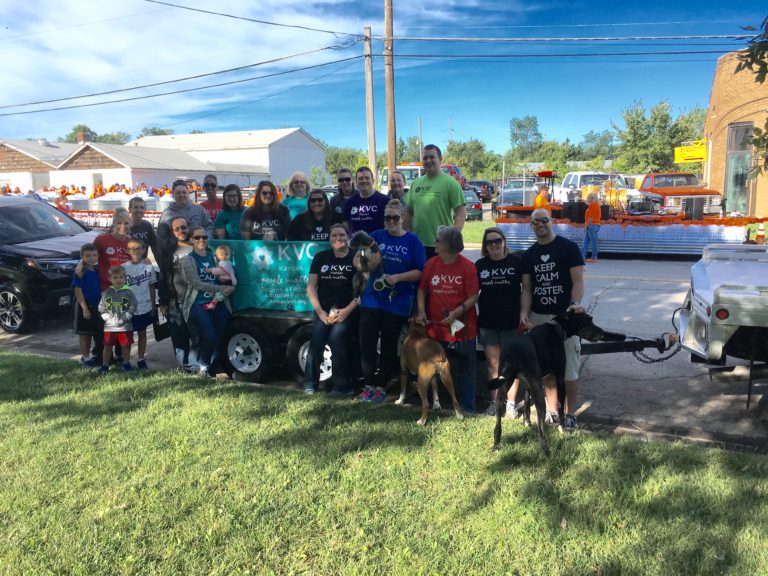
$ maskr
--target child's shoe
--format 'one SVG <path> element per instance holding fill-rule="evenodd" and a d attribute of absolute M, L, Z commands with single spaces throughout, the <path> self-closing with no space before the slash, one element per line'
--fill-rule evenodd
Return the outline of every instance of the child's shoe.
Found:
<path fill-rule="evenodd" d="M 108 365 L 101 365 L 97 372 L 98 372 L 99 375 L 105 375 L 107 374 L 109 369 Z"/>
<path fill-rule="evenodd" d="M 147 364 L 146 360 L 143 359 L 138 361 L 137 362 L 136 366 L 138 370 L 149 370 L 148 364 Z"/>
<path fill-rule="evenodd" d="M 81 366 L 84 368 L 92 368 L 96 367 L 97 364 L 91 359 L 84 356 L 81 356 L 80 361 Z"/>
<path fill-rule="evenodd" d="M 133 371 L 133 369 L 132 365 L 128 362 L 127 362 L 123 364 L 122 365 L 122 371 L 125 372 L 129 372 Z"/>

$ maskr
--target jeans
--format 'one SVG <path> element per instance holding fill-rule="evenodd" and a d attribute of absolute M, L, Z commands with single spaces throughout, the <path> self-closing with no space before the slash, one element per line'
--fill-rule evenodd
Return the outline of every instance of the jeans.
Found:
<path fill-rule="evenodd" d="M 600 229 L 600 225 L 591 224 L 587 226 L 584 237 L 582 247 L 582 258 L 585 260 L 589 245 L 591 242 L 592 248 L 591 252 L 593 260 L 598 258 L 598 233 Z"/>
<path fill-rule="evenodd" d="M 304 384 L 305 390 L 316 390 L 319 384 L 320 368 L 326 344 L 330 347 L 332 355 L 332 374 L 333 390 L 340 392 L 345 392 L 351 389 L 349 378 L 349 357 L 348 353 L 350 332 L 357 326 L 357 313 L 353 312 L 342 322 L 328 325 L 323 323 L 315 312 L 313 316 L 312 331 L 305 369 Z"/>
<path fill-rule="evenodd" d="M 475 411 L 476 381 L 476 366 L 477 360 L 476 339 L 470 339 L 465 341 L 461 340 L 454 343 L 455 349 L 458 353 L 458 357 L 450 357 L 452 373 L 457 394 L 463 412 L 467 413 L 471 413 Z M 447 350 L 451 343 L 447 342 L 441 341 L 441 345 Z M 457 375 L 458 370 L 455 368 L 461 368 L 461 373 Z"/>
<path fill-rule="evenodd" d="M 223 337 L 227 322 L 231 314 L 226 305 L 222 302 L 213 309 L 207 310 L 203 308 L 204 303 L 194 303 L 191 308 L 189 316 L 190 324 L 195 324 L 199 337 L 199 350 L 198 355 L 201 366 L 208 367 L 218 358 L 221 339 Z"/>
<path fill-rule="evenodd" d="M 366 385 L 373 385 L 384 388 L 393 372 L 399 371 L 398 343 L 402 329 L 408 317 L 395 315 L 376 308 L 361 308 L 360 315 L 359 337 L 360 341 L 360 353 L 363 377 Z M 381 337 L 380 357 L 377 352 L 377 344 Z M 378 366 L 379 372 L 375 375 Z"/>
<path fill-rule="evenodd" d="M 186 322 L 184 319 L 180 303 L 175 301 L 170 301 L 168 308 L 168 317 L 170 337 L 179 366 L 180 367 L 184 364 L 188 363 L 188 357 L 190 349 L 190 333 Z"/>

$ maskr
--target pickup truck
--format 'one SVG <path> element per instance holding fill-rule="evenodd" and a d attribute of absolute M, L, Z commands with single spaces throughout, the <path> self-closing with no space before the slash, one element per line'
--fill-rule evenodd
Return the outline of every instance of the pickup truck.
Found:
<path fill-rule="evenodd" d="M 722 209 L 722 196 L 719 192 L 701 186 L 695 174 L 680 172 L 668 172 L 664 173 L 649 173 L 644 176 L 638 189 L 639 193 L 655 193 L 661 196 L 660 210 L 667 212 L 685 212 L 689 218 L 698 220 L 705 214 L 720 214 Z"/>
<path fill-rule="evenodd" d="M 754 360 L 768 361 L 768 248 L 764 245 L 711 244 L 705 247 L 701 259 L 691 267 L 691 285 L 685 298 L 680 316 L 681 347 L 691 353 L 693 361 L 724 365 L 727 356 L 749 360 L 751 353 Z"/>
<path fill-rule="evenodd" d="M 627 185 L 624 179 L 621 175 L 590 171 L 576 171 L 567 173 L 562 182 L 559 186 L 555 186 L 550 201 L 561 202 L 574 201 L 580 198 L 586 199 L 586 193 L 585 188 L 588 186 L 602 186 L 605 181 L 610 180 L 613 182 L 613 186 L 617 191 L 626 190 Z"/>

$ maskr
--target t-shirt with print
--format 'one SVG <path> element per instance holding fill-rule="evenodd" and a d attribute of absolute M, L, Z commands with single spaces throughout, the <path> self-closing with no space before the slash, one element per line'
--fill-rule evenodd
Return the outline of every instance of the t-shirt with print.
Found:
<path fill-rule="evenodd" d="M 89 269 L 84 266 L 82 276 L 73 275 L 72 287 L 81 289 L 86 302 L 90 306 L 98 306 L 101 298 L 101 293 L 99 273 L 97 269 Z"/>
<path fill-rule="evenodd" d="M 138 224 L 132 224 L 130 234 L 132 238 L 140 240 L 144 243 L 145 247 L 144 257 L 147 258 L 149 249 L 152 248 L 154 256 L 157 256 L 158 254 L 156 233 L 150 221 L 142 219 Z"/>
<path fill-rule="evenodd" d="M 259 217 L 253 209 L 249 209 L 243 216 L 242 226 L 250 223 L 251 240 L 286 240 L 288 228 L 290 224 L 290 214 L 288 209 L 280 203 L 276 212 L 267 213 L 263 214 Z"/>
<path fill-rule="evenodd" d="M 379 192 L 374 192 L 371 196 L 364 198 L 358 194 L 348 199 L 344 205 L 344 219 L 349 222 L 350 230 L 350 235 L 359 230 L 363 230 L 369 234 L 384 227 L 384 209 L 390 199 L 385 195 Z"/>
<path fill-rule="evenodd" d="M 527 249 L 523 255 L 523 274 L 531 274 L 532 292 L 531 311 L 540 314 L 560 314 L 566 312 L 571 300 L 572 284 L 570 268 L 585 265 L 580 251 L 576 243 L 558 235 L 551 243 L 544 245 L 537 242 Z"/>
<path fill-rule="evenodd" d="M 126 284 L 133 293 L 137 301 L 137 315 L 147 314 L 152 311 L 153 304 L 150 291 L 150 285 L 157 285 L 157 274 L 153 265 L 142 262 L 135 264 L 129 261 L 122 264 L 122 266 L 126 271 Z"/>
<path fill-rule="evenodd" d="M 195 265 L 198 275 L 202 282 L 210 284 L 219 284 L 216 276 L 205 270 L 216 266 L 216 261 L 213 253 L 208 251 L 205 256 L 201 256 L 193 250 L 189 255 L 195 260 Z M 193 304 L 203 304 L 211 301 L 214 296 L 213 292 L 202 291 L 198 291 Z"/>
<path fill-rule="evenodd" d="M 496 330 L 504 330 L 515 329 L 519 326 L 522 263 L 519 255 L 510 253 L 500 260 L 494 260 L 489 257 L 480 258 L 475 264 L 478 272 L 480 291 L 478 302 L 479 315 L 478 320 L 478 327 Z"/>
<path fill-rule="evenodd" d="M 108 288 L 110 284 L 108 273 L 110 267 L 114 266 L 118 266 L 125 262 L 130 260 L 127 249 L 127 245 L 130 237 L 126 236 L 121 240 L 116 239 L 110 232 L 96 237 L 93 242 L 98 251 L 98 265 L 100 280 L 100 288 L 102 292 Z"/>
<path fill-rule="evenodd" d="M 479 290 L 477 271 L 473 263 L 465 257 L 458 255 L 456 261 L 446 265 L 439 256 L 432 257 L 425 265 L 418 287 L 426 293 L 427 300 L 426 311 L 428 319 L 436 322 L 442 319 L 447 314 L 459 307 L 469 296 L 478 294 Z M 432 338 L 443 341 L 458 341 L 463 340 L 465 331 L 467 339 L 474 339 L 477 333 L 476 326 L 478 322 L 474 305 L 465 312 L 464 316 L 457 318 L 467 327 L 451 336 L 450 326 L 432 322 L 428 327 L 428 335 Z"/>
<path fill-rule="evenodd" d="M 345 257 L 336 257 L 332 249 L 317 253 L 312 262 L 310 269 L 310 274 L 317 274 L 318 278 L 317 290 L 319 303 L 322 309 L 327 312 L 334 306 L 339 309 L 344 308 L 351 302 L 353 293 L 353 278 L 355 274 L 353 263 L 354 254 L 350 250 Z"/>
<path fill-rule="evenodd" d="M 211 221 L 215 222 L 219 214 L 223 209 L 223 199 L 217 197 L 214 202 L 210 202 L 207 200 L 200 202 L 200 206 L 204 208 L 208 214 Z"/>
<path fill-rule="evenodd" d="M 425 253 L 423 245 L 414 234 L 407 232 L 401 236 L 393 236 L 386 229 L 374 231 L 371 235 L 378 245 L 383 257 L 383 270 L 386 275 L 398 274 L 416 269 L 423 270 L 425 262 Z M 374 288 L 374 280 L 380 276 L 372 274 L 361 298 L 361 308 L 376 308 L 400 316 L 410 316 L 417 282 L 399 282 L 395 285 L 393 291 L 387 288 L 378 292 Z"/>
<path fill-rule="evenodd" d="M 320 241 L 325 242 L 329 241 L 330 235 L 330 222 L 325 220 L 313 220 L 312 226 L 308 228 L 306 222 L 305 216 L 299 213 L 292 221 L 289 227 L 287 236 L 288 240 L 299 241 Z"/>
<path fill-rule="evenodd" d="M 465 199 L 461 187 L 455 179 L 447 174 L 441 173 L 434 177 L 422 176 L 414 181 L 405 197 L 405 203 L 413 213 L 411 231 L 416 234 L 425 246 L 434 248 L 437 228 L 442 225 L 453 226 L 454 222 L 455 210 L 461 206 L 465 205 Z"/>
<path fill-rule="evenodd" d="M 242 216 L 246 209 L 241 207 L 241 208 L 234 210 L 222 210 L 217 217 L 214 226 L 215 229 L 225 229 L 225 238 L 232 240 L 240 240 L 241 238 L 240 225 Z"/>

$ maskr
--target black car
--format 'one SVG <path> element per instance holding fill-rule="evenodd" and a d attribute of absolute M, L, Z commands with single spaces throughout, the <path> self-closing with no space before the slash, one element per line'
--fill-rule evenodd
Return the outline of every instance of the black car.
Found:
<path fill-rule="evenodd" d="M 493 184 L 489 181 L 485 180 L 472 180 L 467 183 L 477 188 L 478 194 L 482 201 L 486 202 L 490 201 L 495 192 L 495 188 Z"/>
<path fill-rule="evenodd" d="M 0 196 L 0 327 L 8 332 L 19 332 L 30 328 L 35 318 L 40 318 L 47 312 L 62 308 L 71 308 L 73 295 L 71 284 L 74 268 L 79 260 L 79 250 L 82 244 L 93 241 L 96 234 L 47 203 L 28 197 Z"/>

